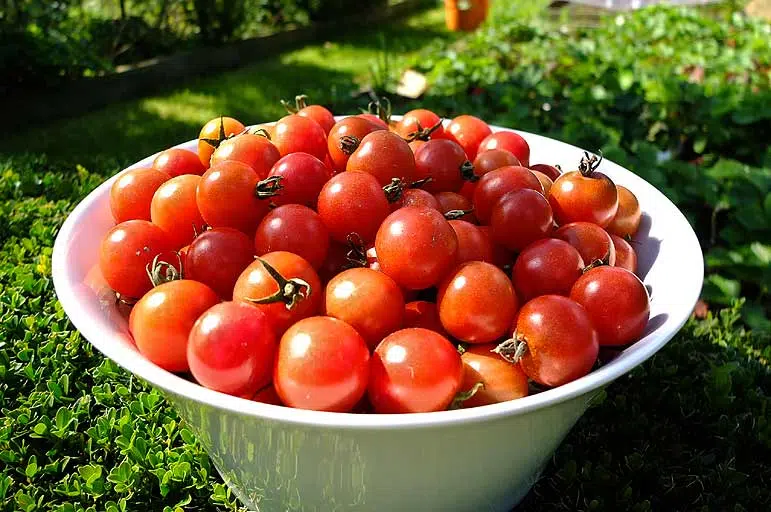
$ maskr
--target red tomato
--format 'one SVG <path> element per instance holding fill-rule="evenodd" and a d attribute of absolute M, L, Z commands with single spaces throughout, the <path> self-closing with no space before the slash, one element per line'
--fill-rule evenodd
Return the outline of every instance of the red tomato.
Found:
<path fill-rule="evenodd" d="M 437 303 L 442 324 L 449 334 L 462 341 L 473 343 L 487 343 L 502 337 L 511 326 L 518 308 L 518 301 L 510 280 L 503 271 L 491 264 L 479 261 L 472 261 L 460 265 L 443 280 L 438 290 Z"/>
<path fill-rule="evenodd" d="M 317 213 L 305 206 L 294 204 L 289 204 L 275 208 L 266 215 L 256 230 L 255 239 L 255 247 L 257 255 L 278 251 L 287 251 L 301 256 L 316 269 L 320 268 L 326 259 L 330 242 L 328 231 L 321 218 Z"/>
<path fill-rule="evenodd" d="M 553 220 L 552 213 L 549 203 L 545 197 L 537 191 L 529 189 L 520 189 L 506 194 L 497 202 L 492 211 L 490 222 L 491 234 L 494 242 L 514 252 L 519 252 L 535 241 L 547 237 L 553 228 Z"/>
<path fill-rule="evenodd" d="M 232 228 L 215 228 L 204 232 L 195 238 L 186 251 L 183 267 L 186 278 L 204 283 L 214 290 L 224 300 L 231 300 L 233 288 L 239 276 L 254 260 L 255 251 L 252 240 L 245 234 Z"/>
<path fill-rule="evenodd" d="M 452 220 L 460 219 L 476 225 L 477 219 L 474 213 L 474 207 L 472 201 L 458 193 L 452 192 L 439 192 L 434 196 L 440 206 L 439 209 L 440 213 L 447 215 L 450 212 L 455 212 L 458 214 L 446 217 Z M 469 212 L 461 215 L 460 212 Z"/>
<path fill-rule="evenodd" d="M 534 164 L 529 166 L 531 170 L 540 172 L 551 179 L 552 182 L 559 178 L 561 171 L 556 167 L 551 165 L 545 164 Z"/>
<path fill-rule="evenodd" d="M 202 178 L 196 175 L 181 175 L 164 182 L 156 191 L 151 202 L 151 221 L 163 230 L 166 234 L 172 247 L 178 249 L 191 243 L 197 233 L 202 233 L 204 226 L 204 222 L 196 202 L 196 190 Z"/>
<path fill-rule="evenodd" d="M 197 153 L 185 149 L 177 148 L 171 148 L 159 153 L 154 160 L 152 166 L 155 169 L 173 177 L 186 174 L 202 175 L 206 169 L 199 158 Z"/>
<path fill-rule="evenodd" d="M 404 328 L 421 328 L 430 330 L 440 334 L 445 337 L 449 337 L 441 323 L 439 316 L 437 305 L 432 302 L 418 300 L 410 302 L 405 305 L 404 318 Z"/>
<path fill-rule="evenodd" d="M 134 305 L 129 318 L 129 329 L 141 354 L 153 363 L 170 372 L 188 372 L 187 348 L 189 335 L 195 322 L 205 311 L 219 302 L 218 296 L 211 288 L 199 282 L 185 279 L 167 282 L 155 287 L 146 294 Z"/>
<path fill-rule="evenodd" d="M 334 241 L 330 241 L 330 244 L 326 259 L 317 272 L 322 282 L 326 283 L 335 276 L 349 267 L 350 263 L 348 259 L 348 253 L 351 249 L 349 245 Z"/>
<path fill-rule="evenodd" d="M 482 120 L 476 117 L 468 115 L 462 115 L 453 119 L 445 129 L 445 137 L 450 140 L 457 142 L 463 149 L 466 154 L 468 159 L 474 161 L 481 143 L 493 132 L 489 126 Z M 496 149 L 491 146 L 484 149 Z"/>
<path fill-rule="evenodd" d="M 153 196 L 156 191 L 162 184 L 170 179 L 169 174 L 150 168 L 131 169 L 120 175 L 110 188 L 110 208 L 114 219 L 118 223 L 130 220 L 150 220 L 150 207 Z"/>
<path fill-rule="evenodd" d="M 415 158 L 407 143 L 400 137 L 394 133 L 384 130 L 379 130 L 368 134 L 362 139 L 360 144 L 348 160 L 346 166 L 346 171 L 357 171 L 366 172 L 376 177 L 381 186 L 390 185 L 392 178 L 398 178 L 407 183 L 414 181 L 416 173 L 415 166 Z"/>
<path fill-rule="evenodd" d="M 521 166 L 519 159 L 512 153 L 504 149 L 492 149 L 478 153 L 473 163 L 474 167 L 474 174 L 480 177 L 487 173 L 502 167 L 511 166 Z"/>
<path fill-rule="evenodd" d="M 417 109 L 407 112 L 397 124 L 394 131 L 403 138 L 409 140 L 418 140 L 441 139 L 444 135 L 444 131 L 441 118 L 432 111 L 424 109 Z"/>
<path fill-rule="evenodd" d="M 631 272 L 636 274 L 637 270 L 637 256 L 633 247 L 625 240 L 612 233 L 610 236 L 613 243 L 616 256 L 615 266 L 618 267 L 623 268 Z"/>
<path fill-rule="evenodd" d="M 332 161 L 336 172 L 341 172 L 346 170 L 347 163 L 349 158 L 358 147 L 365 136 L 373 131 L 386 129 L 362 117 L 354 116 L 347 117 L 337 122 L 330 131 L 327 141 L 327 147 L 329 155 Z"/>
<path fill-rule="evenodd" d="M 481 261 L 493 263 L 493 247 L 489 237 L 480 230 L 479 227 L 463 220 L 450 220 L 449 223 L 455 232 L 458 240 L 458 263 L 463 263 L 471 261 Z"/>
<path fill-rule="evenodd" d="M 331 279 L 326 288 L 325 315 L 343 320 L 354 328 L 364 339 L 372 350 L 387 335 L 401 328 L 404 314 L 404 300 L 401 290 L 392 279 L 383 273 L 367 268 L 352 268 L 341 273 Z"/>
<path fill-rule="evenodd" d="M 581 275 L 584 268 L 584 263 L 578 251 L 568 243 L 558 239 L 543 239 L 535 242 L 526 248 L 518 257 L 513 268 L 512 279 L 520 298 L 525 301 L 538 296 L 550 294 L 568 295 L 572 286 Z"/>
<path fill-rule="evenodd" d="M 217 147 L 226 139 L 244 131 L 245 127 L 241 122 L 233 118 L 227 117 L 218 117 L 207 122 L 202 128 L 199 134 L 198 145 L 198 154 L 200 161 L 205 168 L 209 168 L 211 156 Z"/>
<path fill-rule="evenodd" d="M 302 152 L 310 154 L 323 161 L 327 154 L 327 139 L 323 128 L 312 119 L 295 114 L 291 114 L 280 119 L 274 127 L 272 141 L 282 157 L 292 153 Z"/>
<path fill-rule="evenodd" d="M 441 139 L 435 139 L 427 142 L 419 148 L 415 154 L 415 164 L 416 168 L 415 179 L 419 180 L 431 177 L 430 181 L 424 185 L 423 189 L 433 193 L 447 191 L 458 192 L 464 184 L 464 180 L 474 179 L 473 167 L 461 146 L 454 141 Z"/>
<path fill-rule="evenodd" d="M 570 298 L 583 306 L 599 336 L 599 343 L 603 346 L 617 346 L 624 345 L 637 341 L 642 335 L 648 322 L 650 310 L 648 293 L 642 282 L 632 272 L 618 267 L 601 266 L 588 271 L 579 278 L 571 290 Z"/>
<path fill-rule="evenodd" d="M 473 202 L 473 197 L 477 186 L 477 182 L 466 181 L 459 192 L 462 195 L 468 199 Z"/>
<path fill-rule="evenodd" d="M 306 409 L 337 412 L 349 412 L 360 400 L 366 391 L 370 369 L 370 355 L 366 343 L 353 327 L 338 319 L 316 316 L 299 321 L 287 330 L 281 338 L 274 373 L 274 386 L 282 402 L 291 407 Z"/>
<path fill-rule="evenodd" d="M 187 348 L 187 360 L 193 377 L 203 386 L 224 393 L 245 398 L 252 398 L 258 390 L 271 383 L 277 344 L 277 338 L 265 313 L 247 304 L 236 302 L 223 302 L 212 307 L 203 313 L 194 324 L 190 333 Z"/>
<path fill-rule="evenodd" d="M 408 143 L 409 146 L 415 155 L 416 155 L 419 149 L 425 145 L 427 141 L 420 140 L 416 139 L 411 142 Z"/>
<path fill-rule="evenodd" d="M 401 198 L 391 204 L 391 211 L 407 206 L 422 206 L 440 210 L 440 204 L 434 196 L 425 190 L 408 188 L 402 191 Z"/>
<path fill-rule="evenodd" d="M 346 243 L 349 234 L 356 233 L 365 242 L 372 241 L 380 225 L 390 211 L 390 206 L 384 192 L 376 178 L 371 174 L 359 172 L 345 172 L 332 177 L 324 186 L 319 196 L 318 205 L 318 213 L 329 231 L 331 237 L 338 242 Z"/>
<path fill-rule="evenodd" d="M 559 225 L 581 221 L 594 223 L 604 228 L 610 224 L 617 212 L 618 206 L 618 195 L 617 188 L 609 177 L 595 170 L 599 163 L 592 159 L 584 158 L 580 167 L 580 171 L 569 172 L 561 175 L 554 183 L 551 189 L 549 198 L 554 214 L 555 219 Z"/>
<path fill-rule="evenodd" d="M 614 266 L 616 258 L 614 245 L 608 233 L 597 225 L 586 222 L 575 222 L 561 226 L 554 234 L 554 237 L 561 239 L 569 243 L 577 249 L 583 261 L 588 265 L 599 261 L 607 265 Z"/>
<path fill-rule="evenodd" d="M 273 199 L 274 204 L 279 206 L 287 204 L 301 204 L 315 209 L 321 189 L 331 177 L 331 173 L 329 169 L 321 160 L 307 153 L 292 153 L 280 159 L 269 172 L 268 177 L 280 177 L 281 188 Z"/>
<path fill-rule="evenodd" d="M 377 413 L 409 413 L 438 411 L 447 409 L 461 386 L 463 374 L 463 367 L 460 356 L 454 346 L 444 337 L 434 331 L 418 328 L 409 328 L 395 332 L 384 339 L 374 351 L 371 363 L 368 394 L 371 403 Z"/>
<path fill-rule="evenodd" d="M 279 151 L 273 143 L 265 137 L 249 133 L 244 133 L 223 141 L 211 156 L 210 165 L 215 166 L 224 161 L 237 161 L 248 165 L 257 174 L 260 179 L 264 179 L 280 157 Z"/>
<path fill-rule="evenodd" d="M 335 124 L 336 122 L 333 114 L 326 108 L 320 105 L 309 105 L 297 111 L 297 115 L 309 118 L 313 120 L 319 124 L 327 135 Z"/>
<path fill-rule="evenodd" d="M 496 149 L 503 149 L 510 152 L 522 163 L 518 164 L 529 168 L 530 150 L 528 143 L 521 136 L 514 132 L 510 131 L 499 131 L 488 136 L 479 144 L 479 152 Z"/>
<path fill-rule="evenodd" d="M 277 336 L 283 334 L 289 326 L 300 320 L 316 314 L 320 310 L 323 292 L 318 274 L 306 260 L 296 254 L 281 251 L 266 254 L 249 265 L 238 278 L 233 291 L 233 299 L 249 303 L 265 312 L 273 323 Z M 273 270 L 266 267 L 266 262 Z"/>
<path fill-rule="evenodd" d="M 529 169 L 519 166 L 510 166 L 497 169 L 486 174 L 480 178 L 474 191 L 473 202 L 475 213 L 481 223 L 488 224 L 494 207 L 498 200 L 509 192 L 527 188 L 532 189 L 542 194 L 543 188 L 539 180 Z"/>
<path fill-rule="evenodd" d="M 553 184 L 553 182 L 548 176 L 541 172 L 536 170 L 530 170 L 540 181 L 544 191 L 543 195 L 548 198 L 550 193 L 551 188 Z"/>
<path fill-rule="evenodd" d="M 460 393 L 469 392 L 477 383 L 482 383 L 483 387 L 477 390 L 472 397 L 465 400 L 460 404 L 464 408 L 476 407 L 508 401 L 527 396 L 529 392 L 528 379 L 521 367 L 518 363 L 511 363 L 499 355 L 492 352 L 495 348 L 495 344 L 470 345 L 463 353 L 461 357 L 464 367 L 464 376 Z"/>
<path fill-rule="evenodd" d="M 424 207 L 406 207 L 395 211 L 386 218 L 378 230 L 375 241 L 375 247 L 379 263 L 383 271 L 395 280 L 401 287 L 409 289 L 423 289 L 436 285 L 457 262 L 458 241 L 454 231 L 442 214 L 433 209 Z"/>
<path fill-rule="evenodd" d="M 618 208 L 614 217 L 607 228 L 608 232 L 621 237 L 633 236 L 638 231 L 642 215 L 639 203 L 635 195 L 628 189 L 618 184 L 616 187 L 618 194 Z"/>
<path fill-rule="evenodd" d="M 364 113 L 356 116 L 364 119 L 369 121 L 378 128 L 384 130 L 389 130 L 390 128 L 388 123 L 375 114 L 369 113 Z"/>
<path fill-rule="evenodd" d="M 492 239 L 491 231 L 489 226 L 477 226 L 477 228 L 484 237 L 485 237 L 492 248 L 492 258 L 490 262 L 500 268 L 510 267 L 514 262 L 514 255 L 509 250 L 502 246 L 495 243 Z"/>
<path fill-rule="evenodd" d="M 276 391 L 274 386 L 270 385 L 262 389 L 256 393 L 252 399 L 253 401 L 258 402 L 279 406 L 283 406 L 284 405 L 281 400 Z"/>

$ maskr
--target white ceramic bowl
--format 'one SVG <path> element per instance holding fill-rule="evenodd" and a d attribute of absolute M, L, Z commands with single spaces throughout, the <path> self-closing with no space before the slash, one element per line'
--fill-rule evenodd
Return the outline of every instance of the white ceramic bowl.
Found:
<path fill-rule="evenodd" d="M 120 312 L 97 267 L 98 247 L 103 236 L 114 223 L 109 210 L 109 191 L 115 177 L 102 184 L 75 208 L 58 233 L 53 255 L 53 277 L 57 295 L 73 324 L 102 354 L 163 391 L 197 435 L 227 483 L 248 508 L 261 511 L 343 511 L 509 510 L 525 496 L 554 452 L 598 391 L 653 355 L 676 334 L 688 318 L 699 295 L 703 278 L 703 259 L 698 240 L 684 216 L 665 196 L 638 176 L 607 160 L 599 169 L 637 194 L 644 215 L 637 246 L 641 276 L 651 292 L 651 319 L 642 339 L 605 366 L 569 384 L 514 401 L 473 409 L 405 415 L 355 415 L 298 410 L 249 401 L 211 391 L 153 365 L 139 354 L 128 333 L 125 312 Z M 571 145 L 520 131 L 530 145 L 532 163 L 560 164 L 564 169 L 574 169 L 584 151 Z M 153 157 L 148 157 L 131 167 L 150 166 Z M 179 146 L 195 150 L 195 140 Z"/>

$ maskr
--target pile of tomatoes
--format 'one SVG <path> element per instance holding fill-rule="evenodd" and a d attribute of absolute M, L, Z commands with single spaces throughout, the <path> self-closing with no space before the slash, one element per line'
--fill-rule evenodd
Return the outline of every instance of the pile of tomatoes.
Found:
<path fill-rule="evenodd" d="M 426 412 L 491 404 L 526 396 L 531 388 L 561 386 L 592 371 L 602 347 L 624 347 L 641 338 L 649 317 L 649 294 L 636 274 L 637 258 L 631 241 L 640 224 L 641 210 L 635 195 L 597 170 L 600 160 L 587 154 L 570 173 L 546 164 L 531 164 L 529 143 L 515 132 L 494 131 L 481 119 L 464 114 L 445 123 L 431 110 L 413 110 L 397 122 L 367 113 L 336 120 L 326 107 L 303 104 L 276 123 L 249 128 L 229 116 L 211 120 L 200 131 L 197 152 L 174 148 L 159 153 L 150 167 L 127 170 L 113 183 L 109 203 L 117 224 L 103 237 L 99 265 L 105 279 L 121 300 L 132 305 L 128 326 L 138 349 L 148 360 L 169 371 L 188 375 L 207 388 L 248 399 L 297 408 L 341 412 L 390 413 Z"/>

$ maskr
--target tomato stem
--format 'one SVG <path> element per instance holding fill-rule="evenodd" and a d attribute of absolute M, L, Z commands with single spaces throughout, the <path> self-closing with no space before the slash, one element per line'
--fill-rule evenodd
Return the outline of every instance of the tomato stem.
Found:
<path fill-rule="evenodd" d="M 484 389 L 484 383 L 480 381 L 476 383 L 468 390 L 459 392 L 455 397 L 448 408 L 448 410 L 453 410 L 461 408 L 463 403 L 474 396 L 480 389 Z"/>
<path fill-rule="evenodd" d="M 154 287 L 167 282 L 183 279 L 183 273 L 181 256 L 178 251 L 173 251 L 178 260 L 179 270 L 171 264 L 165 261 L 159 259 L 161 255 L 159 254 L 155 256 L 152 262 L 146 266 L 146 272 L 151 282 Z"/>
<path fill-rule="evenodd" d="M 595 259 L 588 265 L 583 268 L 582 273 L 585 273 L 597 267 L 609 265 L 608 260 L 607 262 L 608 256 L 605 257 L 607 258 L 601 259 Z"/>
<path fill-rule="evenodd" d="M 526 341 L 522 335 L 517 334 L 512 338 L 504 341 L 490 351 L 498 354 L 507 361 L 514 364 L 520 361 L 528 349 Z"/>
<path fill-rule="evenodd" d="M 450 210 L 444 214 L 445 219 L 450 220 L 456 220 L 461 218 L 466 215 L 470 214 L 474 212 L 474 208 L 473 207 L 467 210 Z"/>
<path fill-rule="evenodd" d="M 352 155 L 360 145 L 361 141 L 358 137 L 350 135 L 345 135 L 340 138 L 339 145 L 340 150 L 347 155 Z"/>
<path fill-rule="evenodd" d="M 282 176 L 272 176 L 258 182 L 255 187 L 255 195 L 260 199 L 266 199 L 277 195 L 280 190 L 284 188 L 281 182 L 283 178 Z"/>
<path fill-rule="evenodd" d="M 312 292 L 310 284 L 304 280 L 299 278 L 295 278 L 287 279 L 283 276 L 272 266 L 263 259 L 256 257 L 257 260 L 260 261 L 267 272 L 276 282 L 278 286 L 278 290 L 274 293 L 266 297 L 258 299 L 249 298 L 245 298 L 246 301 L 256 304 L 270 304 L 279 302 L 283 302 L 288 310 L 291 310 L 308 297 Z"/>
<path fill-rule="evenodd" d="M 426 184 L 427 184 L 432 181 L 434 179 L 430 176 L 419 180 L 415 181 L 409 184 L 408 187 L 413 189 L 417 188 L 421 188 Z"/>
<path fill-rule="evenodd" d="M 439 128 L 443 125 L 443 121 L 441 118 L 435 125 L 429 128 L 422 128 L 422 127 L 419 121 L 417 122 L 416 131 L 410 133 L 403 139 L 408 143 L 412 142 L 416 140 L 426 141 L 430 140 L 431 135 Z"/>
<path fill-rule="evenodd" d="M 394 203 L 401 199 L 406 186 L 403 181 L 399 178 L 391 178 L 391 183 L 382 187 L 386 197 L 389 203 Z"/>
<path fill-rule="evenodd" d="M 595 155 L 591 155 L 585 151 L 584 153 L 584 157 L 581 158 L 578 169 L 581 174 L 587 177 L 591 177 L 601 163 L 603 159 L 602 151 L 598 149 L 599 158 Z"/>
<path fill-rule="evenodd" d="M 474 173 L 474 166 L 472 162 L 467 160 L 461 164 L 460 169 L 460 173 L 463 180 L 466 181 L 475 182 L 479 180 L 479 176 Z"/>
<path fill-rule="evenodd" d="M 365 246 L 363 241 L 358 233 L 353 232 L 346 237 L 349 247 L 349 249 L 346 254 L 346 259 L 352 267 L 367 267 L 367 259 Z"/>
<path fill-rule="evenodd" d="M 267 140 L 271 140 L 271 137 L 269 132 L 264 128 L 258 128 L 252 131 L 248 131 L 247 133 L 252 133 L 250 134 L 261 136 L 267 139 Z"/>
<path fill-rule="evenodd" d="M 227 138 L 224 127 L 224 121 L 223 116 L 220 116 L 219 134 L 217 139 L 211 139 L 201 138 L 200 140 L 208 144 L 214 148 L 218 148 L 222 141 L 226 140 Z"/>
<path fill-rule="evenodd" d="M 377 98 L 368 104 L 368 112 L 377 116 L 388 126 L 390 126 L 391 115 L 392 111 L 390 101 L 387 97 Z"/>

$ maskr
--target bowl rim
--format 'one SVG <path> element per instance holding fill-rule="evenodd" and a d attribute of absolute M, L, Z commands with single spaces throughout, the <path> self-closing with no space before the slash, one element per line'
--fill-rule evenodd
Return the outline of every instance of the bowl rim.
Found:
<path fill-rule="evenodd" d="M 647 188 L 646 193 L 666 202 L 676 216 L 667 222 L 684 224 L 687 239 L 682 242 L 689 249 L 685 255 L 697 274 L 698 286 L 694 283 L 682 301 L 683 307 L 677 311 L 675 328 L 644 343 L 631 345 L 638 348 L 565 385 L 515 400 L 474 408 L 424 413 L 400 414 L 358 414 L 303 410 L 263 403 L 228 395 L 209 389 L 163 369 L 149 362 L 136 351 L 129 348 L 114 335 L 108 335 L 90 320 L 89 312 L 78 302 L 67 261 L 68 243 L 81 219 L 109 190 L 113 182 L 125 171 L 150 164 L 158 152 L 135 163 L 106 180 L 76 205 L 60 228 L 53 247 L 52 274 L 56 294 L 65 312 L 81 335 L 107 358 L 165 393 L 203 404 L 225 412 L 248 416 L 258 419 L 308 427 L 329 427 L 341 429 L 378 429 L 435 428 L 445 426 L 456 426 L 489 421 L 520 415 L 587 395 L 587 403 L 602 388 L 651 357 L 679 332 L 688 319 L 700 295 L 704 273 L 703 255 L 696 235 L 682 212 L 656 188 L 634 173 L 608 160 L 604 160 L 604 164 L 614 167 L 616 172 L 626 173 L 625 181 L 634 182 L 630 189 Z M 528 140 L 540 140 L 561 144 L 575 151 L 584 151 L 577 147 L 558 140 L 528 132 L 490 125 L 493 131 L 513 131 Z M 196 144 L 197 138 L 174 146 L 190 149 Z M 398 121 L 401 116 L 393 115 L 393 119 Z M 336 116 L 337 120 L 348 116 Z"/>

